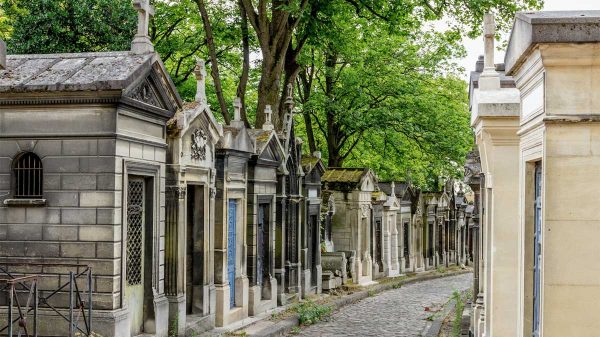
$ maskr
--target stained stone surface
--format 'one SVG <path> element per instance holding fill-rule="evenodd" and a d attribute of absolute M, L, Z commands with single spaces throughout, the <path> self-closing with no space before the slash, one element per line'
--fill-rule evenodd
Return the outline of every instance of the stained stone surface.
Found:
<path fill-rule="evenodd" d="M 149 53 L 138 55 L 127 52 L 101 52 L 97 53 L 59 54 L 25 55 L 7 55 L 7 68 L 0 71 L 0 92 L 62 91 L 113 90 L 124 89 L 135 80 L 140 73 L 149 68 L 154 60 L 154 53 Z"/>
<path fill-rule="evenodd" d="M 429 321 L 425 320 L 432 313 L 425 311 L 425 307 L 438 307 L 447 302 L 455 290 L 462 291 L 468 289 L 472 284 L 472 274 L 463 274 L 404 286 L 398 289 L 384 292 L 343 308 L 334 314 L 331 320 L 302 329 L 300 336 L 323 337 L 355 336 L 359 337 L 376 336 L 412 337 L 419 336 Z"/>

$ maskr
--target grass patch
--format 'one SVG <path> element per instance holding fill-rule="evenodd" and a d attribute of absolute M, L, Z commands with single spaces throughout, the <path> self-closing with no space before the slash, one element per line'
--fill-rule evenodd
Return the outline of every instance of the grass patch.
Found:
<path fill-rule="evenodd" d="M 319 322 L 325 320 L 329 319 L 333 310 L 331 306 L 327 305 L 318 304 L 310 300 L 307 300 L 295 306 L 295 310 L 296 310 L 299 316 L 299 323 L 302 325 L 311 325 Z"/>
<path fill-rule="evenodd" d="M 452 325 L 452 337 L 461 337 L 461 330 L 462 316 L 465 306 L 466 296 L 457 291 L 454 291 L 453 298 L 456 304 L 455 307 L 455 316 Z"/>

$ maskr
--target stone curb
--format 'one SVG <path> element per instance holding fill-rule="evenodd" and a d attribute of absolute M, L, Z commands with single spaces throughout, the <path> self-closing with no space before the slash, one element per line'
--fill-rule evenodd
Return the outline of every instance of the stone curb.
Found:
<path fill-rule="evenodd" d="M 394 289 L 394 286 L 400 285 L 402 286 L 441 278 L 471 273 L 471 270 L 460 270 L 445 273 L 443 274 L 435 274 L 435 272 L 431 272 L 417 277 L 396 282 L 391 282 L 384 284 L 380 284 L 372 286 L 367 289 L 348 295 L 336 300 L 329 304 L 333 309 L 335 311 L 347 305 L 358 302 L 375 294 Z M 288 318 L 260 331 L 257 333 L 248 335 L 248 337 L 273 337 L 284 336 L 292 331 L 293 328 L 299 325 L 299 315 L 293 315 L 292 317 Z"/>

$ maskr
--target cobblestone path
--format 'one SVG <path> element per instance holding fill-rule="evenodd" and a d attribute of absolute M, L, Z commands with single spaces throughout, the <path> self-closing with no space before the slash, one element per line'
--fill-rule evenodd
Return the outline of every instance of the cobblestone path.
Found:
<path fill-rule="evenodd" d="M 331 320 L 307 327 L 300 332 L 299 336 L 324 337 L 351 336 L 362 337 L 372 336 L 377 337 L 387 336 L 392 337 L 412 337 L 419 336 L 427 324 L 426 318 L 433 313 L 425 311 L 425 307 L 435 307 L 440 306 L 447 302 L 455 290 L 462 291 L 468 289 L 472 284 L 472 273 L 442 278 L 403 286 L 398 289 L 391 290 L 363 300 L 357 303 L 346 306 L 334 313 Z"/>

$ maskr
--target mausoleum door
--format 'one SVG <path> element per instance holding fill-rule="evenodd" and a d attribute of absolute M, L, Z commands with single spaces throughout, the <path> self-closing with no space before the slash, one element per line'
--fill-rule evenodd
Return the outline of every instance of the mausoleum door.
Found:
<path fill-rule="evenodd" d="M 374 221 L 374 234 L 375 238 L 374 255 L 374 260 L 378 263 L 379 267 L 379 271 L 381 272 L 383 271 L 382 254 L 382 219 L 381 217 L 377 217 Z"/>
<path fill-rule="evenodd" d="M 188 314 L 203 313 L 203 302 L 204 268 L 204 260 L 205 256 L 204 247 L 204 190 L 202 186 L 197 186 L 189 185 L 187 188 L 187 234 L 186 251 L 187 257 L 186 262 L 186 308 Z"/>
<path fill-rule="evenodd" d="M 235 307 L 235 288 L 236 266 L 236 234 L 237 212 L 237 201 L 234 199 L 229 199 L 228 206 L 228 234 L 227 255 L 228 277 L 230 289 L 230 306 L 231 308 Z"/>
<path fill-rule="evenodd" d="M 542 221 L 542 197 L 541 193 L 542 189 L 542 167 L 540 162 L 537 162 L 535 168 L 535 192 L 534 215 L 534 262 L 534 269 L 533 304 L 533 337 L 538 337 L 540 333 L 541 303 L 541 265 Z"/>
<path fill-rule="evenodd" d="M 316 248 L 320 246 L 317 238 L 316 233 L 318 233 L 317 224 L 317 215 L 313 214 L 308 214 L 307 231 L 307 254 L 308 252 L 307 261 L 308 265 L 306 269 L 311 269 L 311 285 L 316 287 L 317 283 L 316 277 L 317 253 Z"/>
<path fill-rule="evenodd" d="M 270 205 L 268 204 L 259 204 L 258 211 L 257 234 L 257 250 L 256 279 L 257 285 L 262 286 L 264 283 L 264 278 L 269 275 L 268 267 L 270 262 L 269 253 L 269 221 L 268 217 Z"/>
<path fill-rule="evenodd" d="M 129 312 L 131 336 L 134 336 L 143 332 L 144 318 L 144 260 L 146 255 L 145 248 L 145 182 L 143 178 L 135 178 L 130 176 L 128 182 L 127 217 L 126 270 L 126 279 L 125 294 Z"/>
<path fill-rule="evenodd" d="M 410 242 L 409 237 L 409 224 L 408 222 L 404 222 L 403 227 L 403 237 L 404 243 L 403 248 L 403 254 L 405 258 L 405 268 L 409 268 L 410 264 L 409 257 L 409 246 Z"/>

